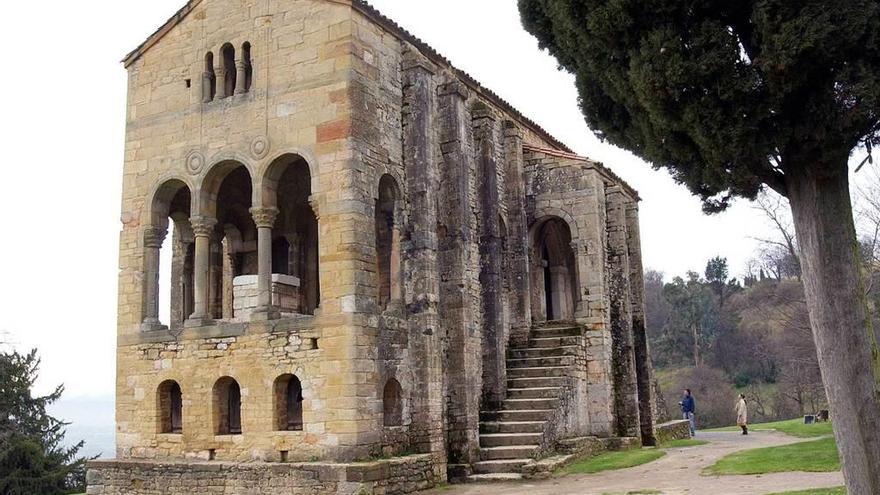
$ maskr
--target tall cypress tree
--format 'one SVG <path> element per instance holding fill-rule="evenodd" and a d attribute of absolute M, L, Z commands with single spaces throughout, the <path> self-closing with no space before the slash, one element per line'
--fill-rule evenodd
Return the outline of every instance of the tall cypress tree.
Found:
<path fill-rule="evenodd" d="M 51 394 L 40 397 L 33 396 L 32 389 L 38 375 L 39 361 L 35 350 L 24 356 L 16 352 L 0 353 L 0 495 L 66 494 L 85 491 L 85 458 L 76 457 L 84 442 L 68 447 L 62 445 L 66 424 L 48 414 L 46 410 L 47 406 L 58 400 L 63 392 L 63 386 L 57 387 Z"/>
<path fill-rule="evenodd" d="M 789 198 L 800 248 L 805 293 L 824 382 L 834 418 L 834 428 L 850 493 L 880 493 L 880 351 L 877 332 L 871 326 L 860 265 L 848 185 L 848 159 L 855 148 L 880 145 L 880 0 L 866 0 L 518 0 L 523 24 L 576 80 L 581 108 L 590 127 L 602 138 L 631 151 L 658 167 L 663 167 L 701 199 L 707 212 L 723 211 L 734 197 L 753 199 L 766 186 Z"/>

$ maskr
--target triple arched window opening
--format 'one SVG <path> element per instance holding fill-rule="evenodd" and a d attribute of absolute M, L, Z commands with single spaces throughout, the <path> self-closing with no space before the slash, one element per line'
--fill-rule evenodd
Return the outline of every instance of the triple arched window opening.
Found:
<path fill-rule="evenodd" d="M 236 48 L 230 43 L 225 43 L 220 50 L 218 60 L 220 65 L 215 67 L 215 57 L 212 51 L 206 52 L 202 88 L 203 97 L 202 101 L 206 103 L 211 101 L 249 92 L 253 83 L 253 69 L 250 42 L 244 42 L 236 55 Z"/>
<path fill-rule="evenodd" d="M 242 403 L 241 388 L 235 379 L 229 376 L 218 379 L 212 390 L 212 401 L 214 433 L 218 435 L 235 435 L 242 434 Z M 279 431 L 302 431 L 304 427 L 303 414 L 303 390 L 301 381 L 295 374 L 285 374 L 276 378 L 274 385 L 274 430 Z M 183 430 L 183 396 L 180 385 L 175 380 L 165 380 L 158 386 L 159 432 L 166 434 L 181 434 Z M 400 383 L 394 378 L 388 378 L 383 389 L 383 426 L 400 426 L 403 422 L 403 413 L 402 390 Z"/>

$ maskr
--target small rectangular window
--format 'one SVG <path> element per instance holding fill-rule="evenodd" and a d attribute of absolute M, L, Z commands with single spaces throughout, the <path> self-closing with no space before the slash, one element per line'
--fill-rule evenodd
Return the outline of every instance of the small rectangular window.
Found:
<path fill-rule="evenodd" d="M 186 88 L 191 88 L 191 79 L 185 79 L 185 82 Z"/>

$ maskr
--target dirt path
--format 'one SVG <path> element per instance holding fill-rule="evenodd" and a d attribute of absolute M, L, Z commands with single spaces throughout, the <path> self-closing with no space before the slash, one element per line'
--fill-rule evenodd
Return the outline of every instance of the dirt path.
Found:
<path fill-rule="evenodd" d="M 615 495 L 640 490 L 656 490 L 664 495 L 762 495 L 774 492 L 839 486 L 843 484 L 842 473 L 780 473 L 760 475 L 720 476 L 701 476 L 702 469 L 713 464 L 723 456 L 739 450 L 788 444 L 809 439 L 795 438 L 778 432 L 754 432 L 747 436 L 732 432 L 698 432 L 696 439 L 710 441 L 708 445 L 668 450 L 667 455 L 657 461 L 631 468 L 588 475 L 571 475 L 538 482 L 527 482 L 455 485 L 444 489 L 425 492 L 425 494 L 462 495 L 520 495 Z"/>

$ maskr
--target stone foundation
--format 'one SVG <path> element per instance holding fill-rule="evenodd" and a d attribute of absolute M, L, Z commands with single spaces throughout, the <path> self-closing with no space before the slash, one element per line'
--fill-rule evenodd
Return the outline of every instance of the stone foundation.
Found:
<path fill-rule="evenodd" d="M 365 495 L 404 494 L 432 488 L 445 481 L 446 464 L 438 463 L 433 456 L 425 454 L 361 463 L 248 463 L 102 460 L 89 462 L 87 478 L 89 495 L 155 494 L 170 495 L 248 494 L 271 495 L 275 494 L 330 495 Z"/>
<path fill-rule="evenodd" d="M 658 445 L 674 440 L 685 439 L 691 438 L 688 420 L 674 420 L 664 423 L 655 425 L 655 437 Z"/>

